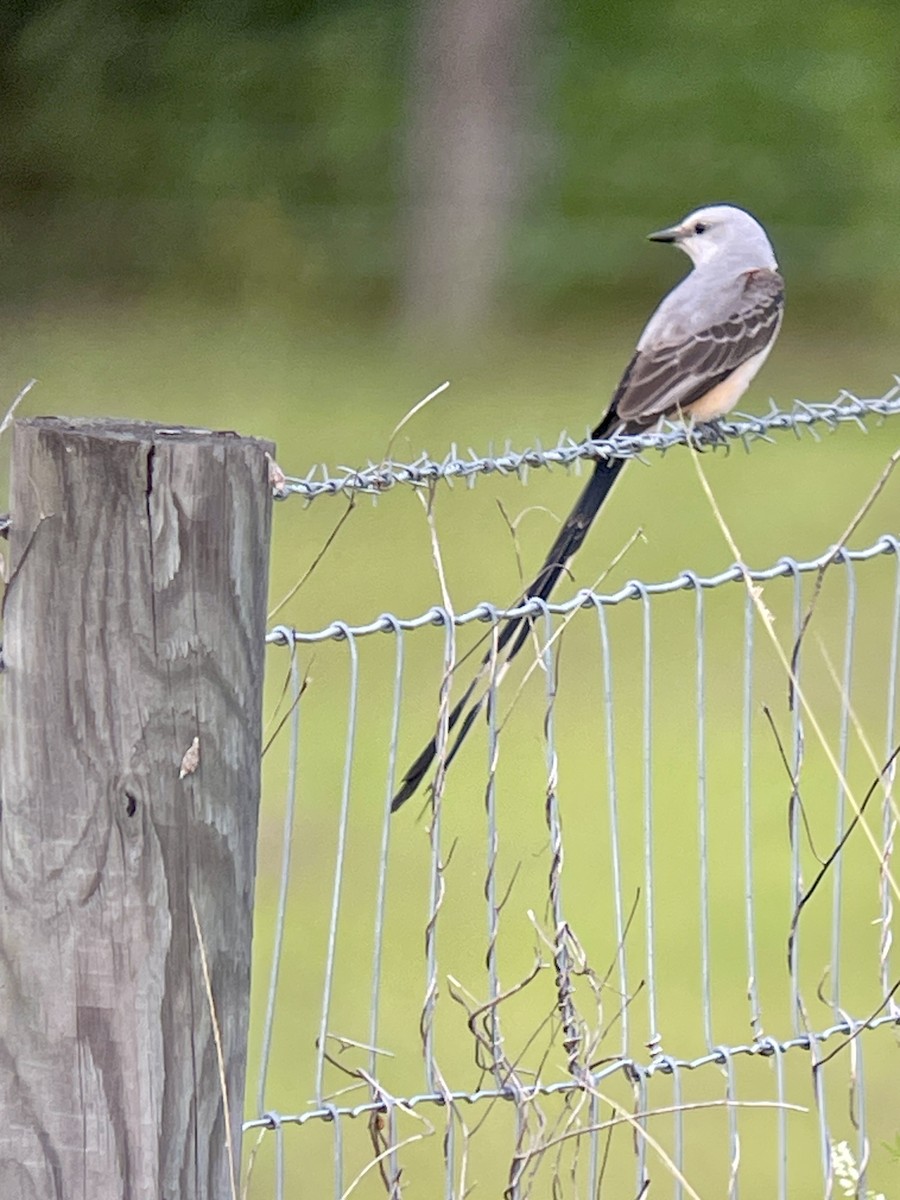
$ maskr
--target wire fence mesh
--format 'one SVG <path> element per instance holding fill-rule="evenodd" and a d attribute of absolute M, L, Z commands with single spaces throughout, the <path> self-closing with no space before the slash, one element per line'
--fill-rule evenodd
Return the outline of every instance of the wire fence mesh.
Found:
<path fill-rule="evenodd" d="M 277 625 L 267 640 L 291 651 L 281 717 L 287 733 L 287 789 L 280 842 L 260 847 L 281 863 L 271 929 L 257 931 L 267 963 L 254 1115 L 246 1124 L 251 1195 L 598 1196 L 825 1196 L 870 1190 L 874 1151 L 897 1136 L 895 1085 L 900 982 L 893 948 L 900 639 L 900 538 L 891 530 L 862 546 L 832 545 L 815 557 L 678 576 L 504 609 L 486 602 L 460 614 L 439 604 L 411 619 L 388 613 L 355 627 L 337 620 L 313 632 Z M 460 642 L 474 625 L 495 639 L 505 620 L 525 613 L 533 619 L 533 653 L 516 680 L 490 684 L 483 736 L 447 774 L 441 766 L 420 812 L 389 813 L 398 775 L 420 731 L 447 749 L 446 719 L 454 682 L 466 682 Z M 303 498 L 507 472 L 611 452 L 634 456 L 687 439 L 680 427 L 615 445 L 562 442 L 553 450 L 367 468 L 286 481 Z M 725 436 L 743 440 L 900 415 L 900 387 L 876 401 L 851 398 L 730 423 Z M 309 688 L 309 653 L 332 656 L 323 687 Z M 272 1064 L 288 1059 L 291 1086 L 272 1085 Z M 303 962 L 289 994 L 282 983 L 286 960 Z"/>

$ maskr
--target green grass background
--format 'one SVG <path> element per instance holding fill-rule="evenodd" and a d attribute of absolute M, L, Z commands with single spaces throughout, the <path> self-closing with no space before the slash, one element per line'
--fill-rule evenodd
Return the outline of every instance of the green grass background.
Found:
<path fill-rule="evenodd" d="M 223 311 L 162 301 L 75 312 L 44 305 L 6 315 L 0 385 L 8 396 L 31 374 L 40 382 L 26 403 L 30 413 L 119 415 L 234 429 L 275 439 L 284 471 L 303 474 L 315 462 L 354 465 L 383 456 L 393 426 L 414 403 L 445 377 L 452 388 L 400 433 L 394 455 L 554 441 L 563 428 L 576 437 L 600 415 L 640 328 L 633 318 L 520 338 L 506 334 L 451 354 L 375 329 L 351 331 L 258 309 Z M 346 645 L 329 643 L 299 654 L 310 681 L 302 706 L 302 751 L 288 920 L 265 1105 L 289 1114 L 310 1106 L 345 750 L 350 662 Z M 698 916 L 695 597 L 684 593 L 653 601 L 653 750 L 657 1021 L 664 1052 L 687 1059 L 703 1053 Z M 755 566 L 819 553 L 838 537 L 875 482 L 898 440 L 890 423 L 865 435 L 852 427 L 703 457 L 703 467 L 746 561 Z M 742 823 L 743 594 L 736 585 L 708 595 L 706 640 L 713 1042 L 742 1045 L 752 1037 L 747 1000 Z M 566 912 L 592 967 L 602 976 L 614 959 L 604 712 L 596 618 L 582 612 L 563 638 L 555 717 L 566 855 L 563 875 Z M 396 489 L 374 503 L 361 498 L 322 563 L 277 619 L 313 630 L 336 620 L 367 622 L 383 611 L 412 616 L 441 599 L 423 507 L 410 489 Z M 372 936 L 392 700 L 394 640 L 381 635 L 359 642 L 359 697 L 348 839 L 330 1031 L 367 1042 Z M 685 451 L 630 466 L 559 595 L 594 582 L 638 527 L 643 536 L 601 586 L 721 570 L 732 560 Z M 435 1023 L 437 1059 L 449 1087 L 473 1089 L 482 1083 L 463 1009 L 448 996 L 448 975 L 485 999 L 485 734 L 480 726 L 448 778 L 445 806 L 446 893 L 438 933 L 441 990 Z M 520 584 L 515 550 L 498 503 L 515 519 L 526 573 L 536 565 L 581 484 L 561 470 L 436 490 L 434 513 L 453 606 L 512 600 Z M 507 987 L 528 972 L 540 945 L 527 911 L 548 930 L 544 677 L 534 673 L 503 732 L 497 783 L 500 890 L 517 874 L 504 912 L 498 952 L 501 978 Z M 784 677 L 757 621 L 753 729 L 754 892 L 762 1030 L 780 1040 L 793 1032 L 784 952 L 790 914 L 789 783 L 759 706 L 767 702 L 788 745 L 790 728 Z M 383 1084 L 396 1095 L 425 1090 L 418 1021 L 426 983 L 424 945 L 430 860 L 426 828 L 414 800 L 392 826 L 380 1037 Z M 637 910 L 628 938 L 630 1053 L 645 1061 L 649 1023 L 645 957 L 642 829 L 640 608 L 632 602 L 609 612 L 625 904 Z M 842 340 L 839 327 L 806 333 L 789 319 L 779 344 L 746 404 L 832 399 L 840 388 L 880 396 L 898 363 L 891 343 Z M 897 563 L 886 558 L 859 568 L 851 701 L 878 756 L 884 749 L 890 617 Z M 248 1114 L 253 1116 L 280 860 L 287 738 L 282 734 L 265 763 L 259 849 Z M 878 1003 L 878 870 L 872 849 L 856 835 L 844 860 L 841 1003 L 858 1018 Z M 872 1152 L 869 1185 L 895 1195 L 897 1167 L 881 1144 L 896 1138 L 897 1044 L 881 1031 L 857 1040 Z M 848 597 L 846 574 L 836 567 L 826 583 L 807 646 L 803 676 L 831 746 L 838 745 L 840 705 L 823 654 L 842 669 Z M 308 568 L 344 510 L 343 500 L 322 498 L 307 507 L 294 498 L 276 507 L 270 594 L 274 604 Z M 458 1128 L 454 1173 L 476 1195 L 501 1195 L 515 1135 L 512 1108 L 496 1105 L 461 1112 L 472 1133 L 465 1156 Z M 785 1097 L 809 1111 L 788 1114 L 789 1195 L 799 1199 L 823 1195 L 815 1101 L 807 1054 L 795 1050 L 784 1062 Z M 443 634 L 427 630 L 407 637 L 399 758 L 401 769 L 434 728 Z M 506 1051 L 549 1081 L 566 1077 L 559 1038 L 528 1040 L 553 1007 L 552 971 L 547 970 L 505 1009 Z M 722 1108 L 685 1114 L 685 1175 L 703 1198 L 724 1195 L 729 1177 L 728 1114 Z M 316 1121 L 285 1129 L 286 1196 L 333 1195 L 336 1128 Z M 406 1195 L 442 1195 L 444 1113 L 435 1109 L 399 1118 Z M 778 1174 L 778 1116 L 767 1109 L 737 1111 L 742 1195 L 771 1195 Z M 833 1008 L 815 997 L 831 954 L 831 882 L 803 917 L 800 970 L 812 1029 L 834 1024 Z M 802 789 L 815 847 L 823 854 L 833 843 L 837 784 L 809 730 Z M 532 1195 L 585 1196 L 587 1147 L 572 1140 L 541 1162 Z M 834 1139 L 853 1138 L 850 1053 L 846 1050 L 825 1070 L 826 1113 Z M 775 1100 L 777 1075 L 772 1061 L 736 1061 L 735 1094 L 742 1100 Z M 365 1119 L 340 1123 L 344 1189 L 373 1156 Z M 623 1128 L 612 1140 L 605 1195 L 635 1192 L 632 1135 Z M 856 546 L 897 528 L 898 484 L 892 480 L 853 538 Z M 727 1085 L 721 1068 L 711 1065 L 683 1077 L 682 1101 L 722 1100 Z M 613 1025 L 596 1057 L 621 1051 L 619 982 L 614 972 L 594 1023 Z M 266 1138 L 255 1162 L 248 1195 L 258 1200 L 274 1195 L 274 1138 Z M 780 580 L 764 589 L 783 646 L 791 642 L 791 585 Z M 266 717 L 271 718 L 281 691 L 289 654 L 267 651 Z M 859 796 L 874 773 L 853 733 L 848 773 Z M 655 1107 L 673 1103 L 672 1081 L 657 1078 L 646 1100 Z M 652 1195 L 674 1186 L 651 1151 Z M 672 1151 L 673 1118 L 659 1116 L 649 1128 Z M 375 1170 L 351 1194 L 385 1195 Z M 629 1108 L 636 1098 L 618 1077 L 606 1089 Z M 352 1081 L 329 1067 L 325 1087 L 334 1095 Z M 816 866 L 805 840 L 800 853 L 807 882 Z M 582 979 L 576 996 L 589 1016 L 594 1004 Z M 559 1100 L 542 1105 L 550 1123 L 562 1112 Z M 348 1051 L 348 1066 L 366 1066 L 365 1054 Z M 480 629 L 460 633 L 460 650 L 469 646 Z M 362 1102 L 359 1086 L 335 1102 Z"/>

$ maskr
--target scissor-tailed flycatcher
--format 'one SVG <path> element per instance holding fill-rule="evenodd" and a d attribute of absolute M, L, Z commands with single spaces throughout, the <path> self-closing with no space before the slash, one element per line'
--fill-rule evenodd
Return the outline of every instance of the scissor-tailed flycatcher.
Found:
<path fill-rule="evenodd" d="M 662 420 L 682 416 L 692 423 L 714 422 L 732 409 L 768 356 L 779 330 L 783 313 L 783 284 L 771 244 L 763 228 L 747 211 L 726 204 L 697 209 L 677 225 L 649 235 L 651 240 L 676 244 L 690 256 L 694 268 L 662 301 L 646 325 L 606 413 L 591 435 L 595 439 L 650 430 Z M 560 531 L 540 571 L 522 597 L 547 599 L 585 538 L 589 528 L 624 465 L 625 459 L 597 460 L 589 480 Z M 532 622 L 526 618 L 508 621 L 477 675 L 449 715 L 449 729 L 454 730 L 490 663 L 502 662 L 503 671 L 527 639 Z M 391 804 L 395 811 L 415 792 L 436 756 L 436 739 L 432 739 L 408 770 Z M 487 697 L 482 694 L 466 714 L 446 761 L 450 764 Z M 504 660 L 498 658 L 512 642 Z"/>

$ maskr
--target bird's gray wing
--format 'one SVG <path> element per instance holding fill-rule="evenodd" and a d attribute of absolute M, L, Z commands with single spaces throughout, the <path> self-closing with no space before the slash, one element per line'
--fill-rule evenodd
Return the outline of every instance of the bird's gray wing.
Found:
<path fill-rule="evenodd" d="M 691 405 L 727 378 L 746 361 L 766 348 L 778 333 L 783 313 L 784 289 L 782 277 L 775 270 L 755 269 L 743 273 L 736 279 L 732 297 L 718 293 L 716 307 L 722 319 L 691 322 L 700 328 L 684 328 L 657 341 L 645 336 L 622 378 L 611 406 L 621 423 L 619 428 L 634 431 L 656 424 L 661 418 L 688 411 Z"/>

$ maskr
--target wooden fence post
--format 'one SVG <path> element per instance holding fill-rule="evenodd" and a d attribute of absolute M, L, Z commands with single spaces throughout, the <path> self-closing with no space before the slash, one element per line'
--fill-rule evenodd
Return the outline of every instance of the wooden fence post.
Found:
<path fill-rule="evenodd" d="M 260 769 L 261 701 L 271 502 L 266 455 L 272 445 L 230 434 L 117 421 L 72 421 L 44 418 L 16 423 L 13 446 L 10 556 L 4 615 L 0 851 L 0 1196 L 19 1200 L 230 1199 L 238 1171 L 246 1059 L 252 914 Z M 221 1041 L 228 1120 L 204 969 L 205 958 Z"/>

